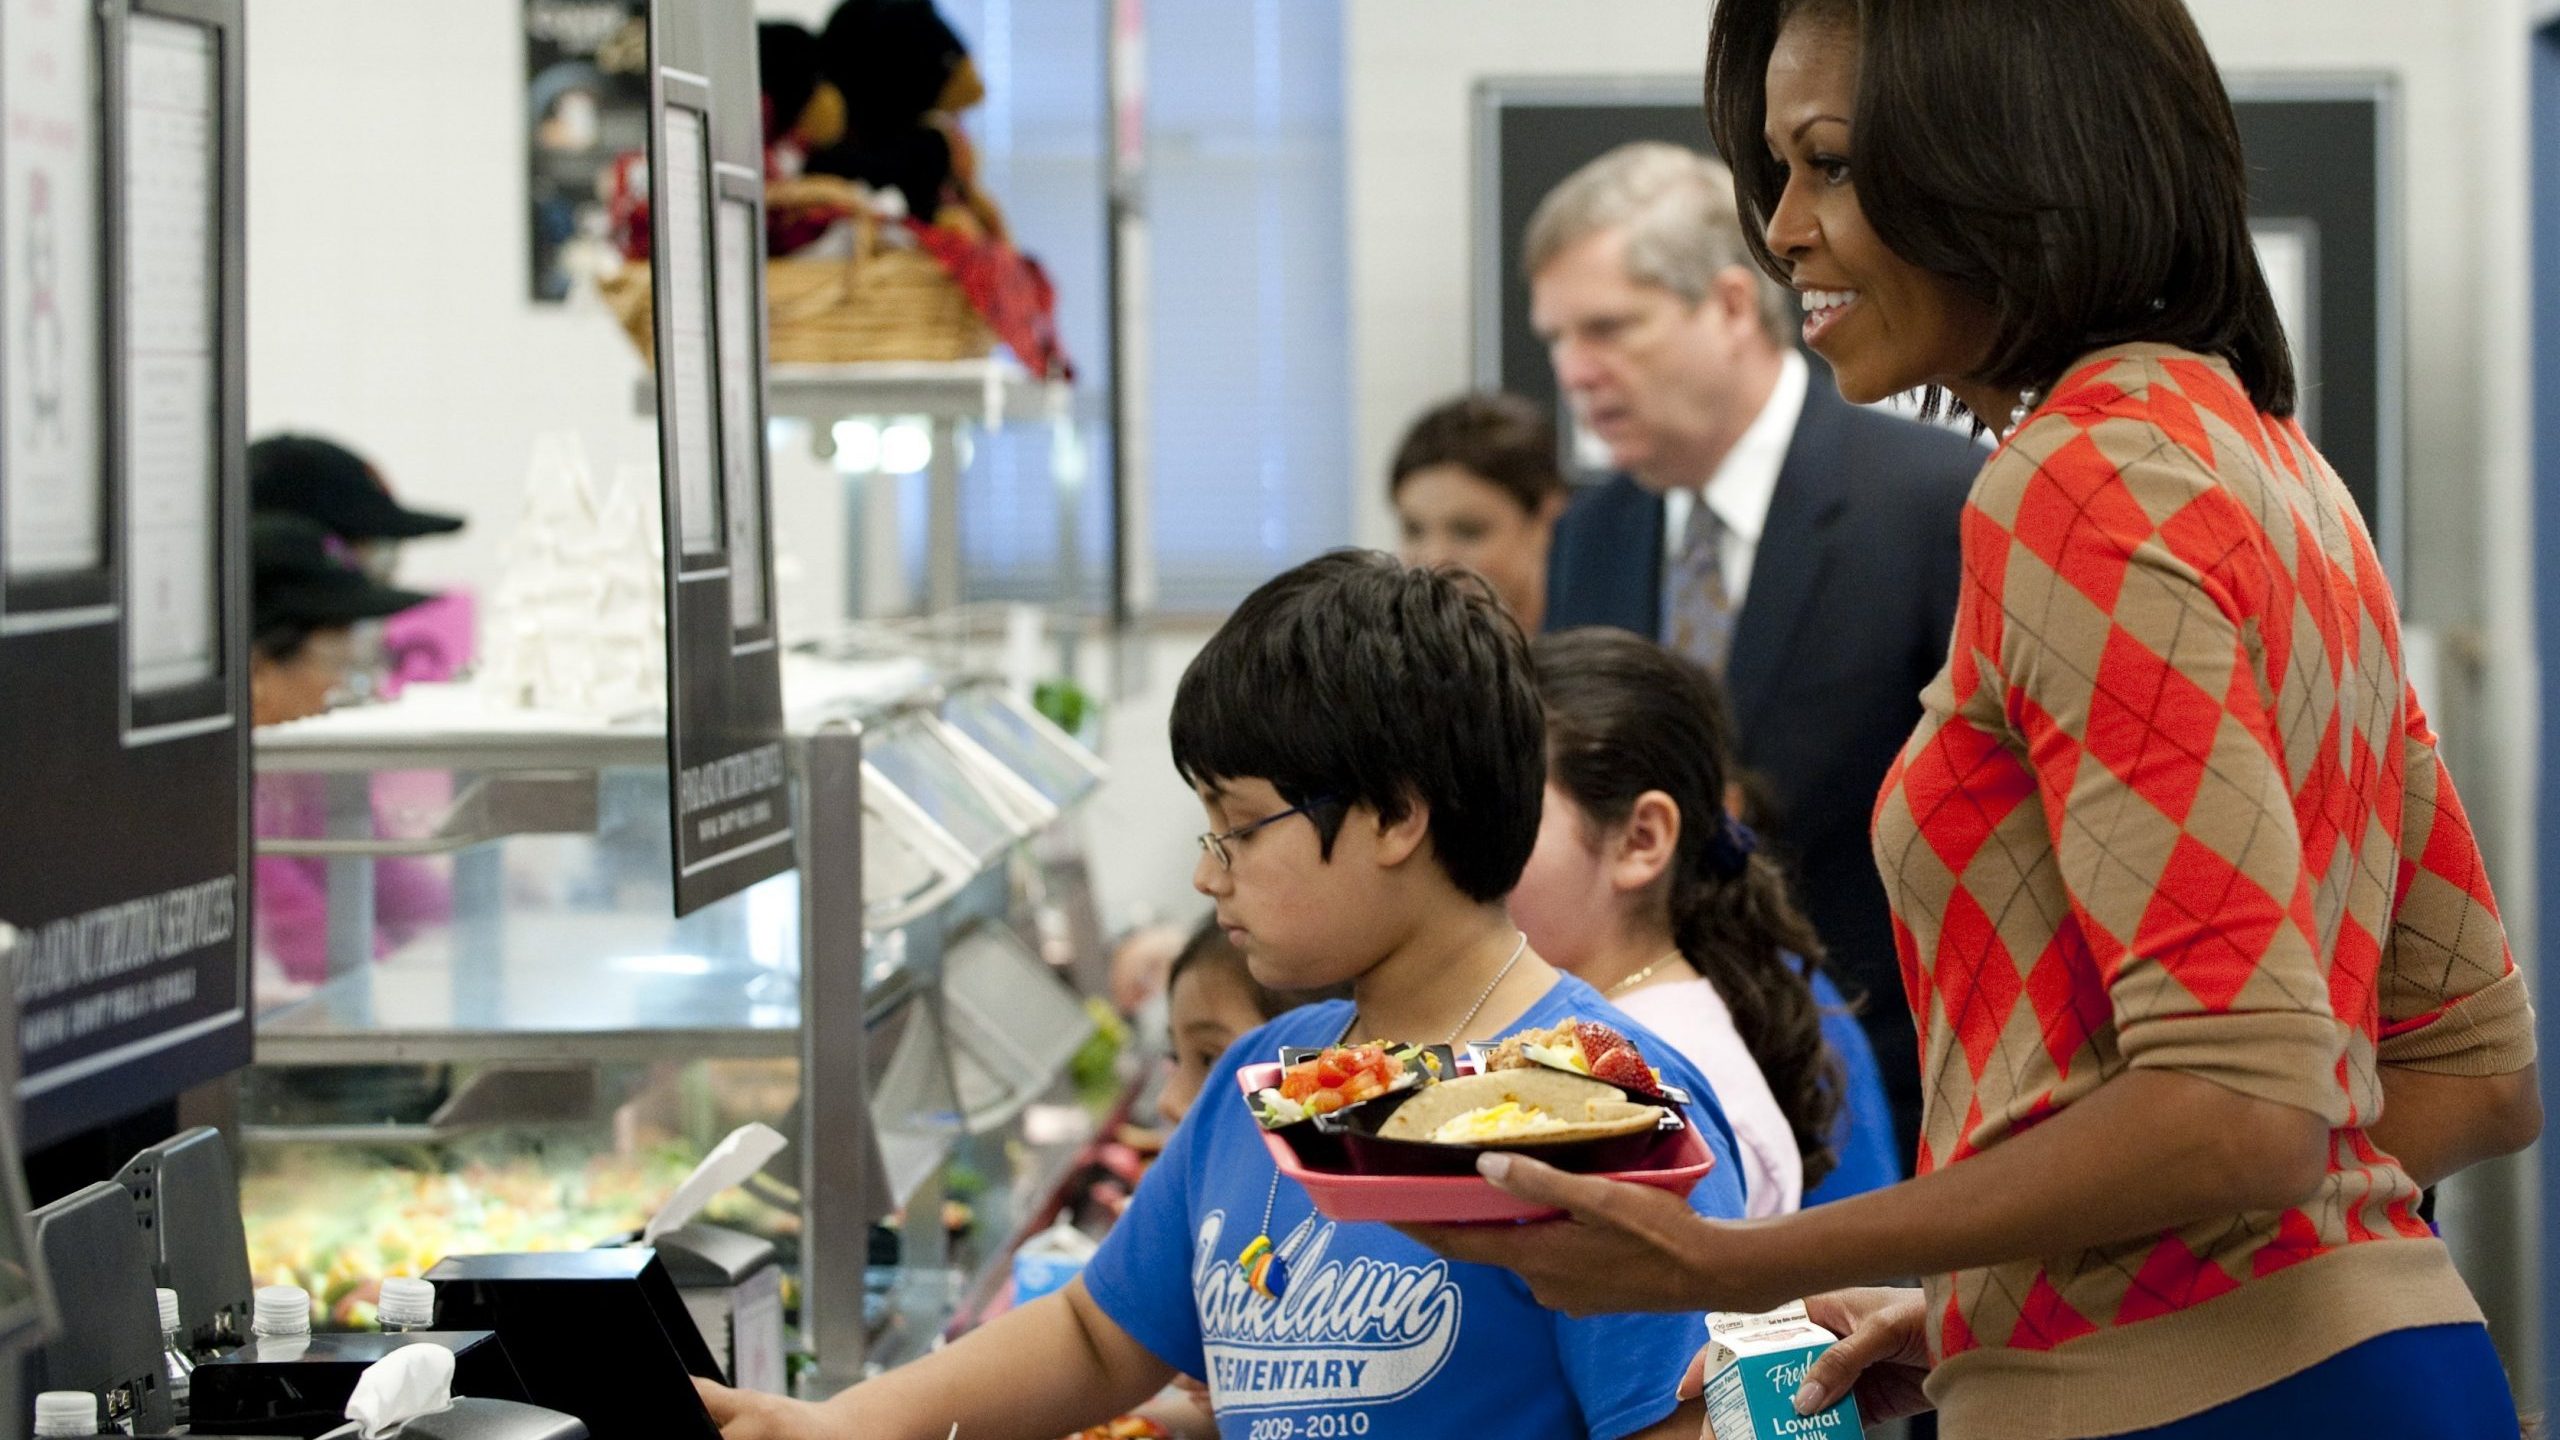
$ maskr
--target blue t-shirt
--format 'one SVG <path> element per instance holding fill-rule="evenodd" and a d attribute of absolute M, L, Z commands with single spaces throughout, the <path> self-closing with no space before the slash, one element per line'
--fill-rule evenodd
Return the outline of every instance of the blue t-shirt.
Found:
<path fill-rule="evenodd" d="M 1812 985 L 1823 1035 L 1842 1062 L 1845 1082 L 1843 1102 L 1830 1136 L 1838 1164 L 1802 1201 L 1807 1208 L 1883 1188 L 1905 1178 L 1897 1155 L 1896 1134 L 1877 1059 L 1858 1017 L 1847 1008 L 1845 999 L 1827 972 L 1817 972 Z"/>
<path fill-rule="evenodd" d="M 1424 1440 L 1457 1435 L 1624 1436 L 1663 1420 L 1675 1407 L 1674 1388 L 1705 1338 L 1699 1314 L 1569 1318 L 1540 1307 L 1517 1275 L 1492 1267 L 1449 1263 L 1380 1223 L 1336 1223 L 1315 1213 L 1305 1191 L 1285 1181 L 1276 1188 L 1268 1231 L 1291 1276 L 1279 1301 L 1251 1291 L 1233 1261 L 1260 1229 L 1275 1170 L 1234 1078 L 1240 1066 L 1274 1060 L 1280 1047 L 1335 1044 L 1352 1015 L 1349 1002 L 1337 1001 L 1297 1009 L 1240 1039 L 1227 1053 L 1082 1278 L 1101 1309 L 1161 1361 L 1208 1382 L 1224 1433 L 1270 1440 Z M 1566 975 L 1513 1028 L 1549 1027 L 1569 1017 L 1606 1021 L 1626 1034 L 1670 1082 L 1695 1097 L 1689 1113 L 1716 1162 L 1689 1198 L 1699 1214 L 1726 1219 L 1744 1215 L 1742 1180 L 1730 1129 L 1703 1076 L 1671 1047 L 1613 1009 L 1591 987 Z"/>

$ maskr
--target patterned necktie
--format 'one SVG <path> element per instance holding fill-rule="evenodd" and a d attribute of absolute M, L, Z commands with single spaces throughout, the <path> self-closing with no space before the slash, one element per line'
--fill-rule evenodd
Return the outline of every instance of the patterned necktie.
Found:
<path fill-rule="evenodd" d="M 1691 506 L 1681 552 L 1666 585 L 1667 640 L 1671 648 L 1722 678 L 1730 650 L 1737 614 L 1724 579 L 1721 552 L 1726 527 L 1702 495 Z"/>

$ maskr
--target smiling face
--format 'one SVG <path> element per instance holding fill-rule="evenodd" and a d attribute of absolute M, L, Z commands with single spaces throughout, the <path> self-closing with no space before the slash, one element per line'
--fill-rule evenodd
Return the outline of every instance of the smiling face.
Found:
<path fill-rule="evenodd" d="M 1561 250 L 1531 277 L 1532 327 L 1549 352 L 1557 380 L 1582 423 L 1609 448 L 1611 462 L 1654 490 L 1703 483 L 1760 405 L 1776 354 L 1758 319 L 1756 281 L 1737 266 L 1724 272 L 1700 302 L 1636 278 L 1629 265 L 1623 228 L 1598 230 Z"/>
<path fill-rule="evenodd" d="M 1833 367 L 1841 394 L 1855 403 L 1872 403 L 1931 383 L 1949 387 L 1981 416 L 1969 378 L 1985 359 L 1995 326 L 1992 310 L 1945 279 L 1902 260 L 1882 242 L 1861 207 L 1850 165 L 1859 69 L 1856 29 L 1817 10 L 1788 22 L 1771 54 L 1766 75 L 1766 142 L 1787 177 L 1768 224 L 1768 248 L 1791 267 L 1792 283 L 1805 300 L 1804 340 Z"/>
<path fill-rule="evenodd" d="M 1490 580 L 1502 603 L 1524 630 L 1534 632 L 1541 622 L 1549 547 L 1562 496 L 1535 512 L 1526 509 L 1506 490 L 1461 465 L 1443 463 L 1414 471 L 1396 482 L 1393 499 L 1401 533 L 1400 558 L 1409 564 L 1427 567 L 1456 564 Z"/>

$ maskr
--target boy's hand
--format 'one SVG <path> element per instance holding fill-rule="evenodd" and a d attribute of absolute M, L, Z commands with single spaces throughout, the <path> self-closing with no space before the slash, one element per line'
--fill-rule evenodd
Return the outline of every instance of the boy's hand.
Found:
<path fill-rule="evenodd" d="M 724 1440 L 822 1440 L 824 1433 L 817 1406 L 783 1397 L 734 1389 L 696 1376 L 693 1382 Z"/>

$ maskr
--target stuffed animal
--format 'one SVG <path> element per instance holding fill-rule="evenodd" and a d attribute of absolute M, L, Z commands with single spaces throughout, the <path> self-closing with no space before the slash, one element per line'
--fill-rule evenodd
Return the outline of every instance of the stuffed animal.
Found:
<path fill-rule="evenodd" d="M 818 40 L 819 69 L 844 98 L 847 124 L 841 143 L 811 153 L 809 168 L 902 196 L 909 217 L 976 236 L 1006 238 L 1002 212 L 977 187 L 975 156 L 958 126 L 957 115 L 984 99 L 984 85 L 965 46 L 929 0 L 842 0 Z"/>
<path fill-rule="evenodd" d="M 763 22 L 758 27 L 759 57 L 767 180 L 794 179 L 804 172 L 808 155 L 834 147 L 844 139 L 847 118 L 844 95 L 822 71 L 818 37 L 802 26 L 787 22 Z"/>

